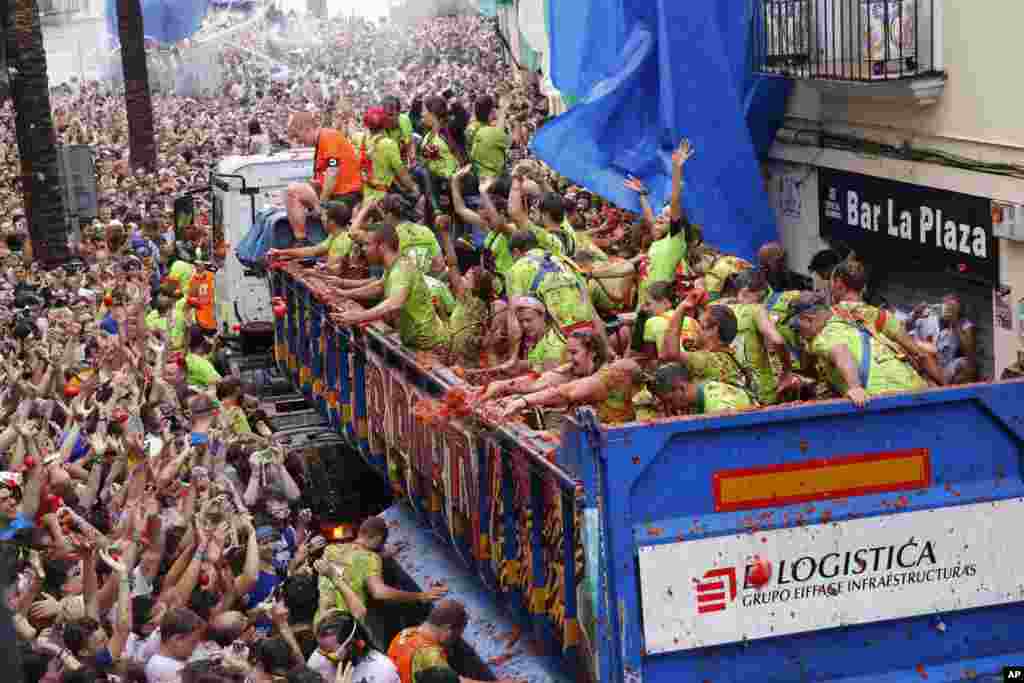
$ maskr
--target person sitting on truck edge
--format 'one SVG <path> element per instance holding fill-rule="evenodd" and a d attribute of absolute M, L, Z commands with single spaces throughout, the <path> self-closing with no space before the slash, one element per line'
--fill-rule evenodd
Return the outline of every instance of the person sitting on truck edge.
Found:
<path fill-rule="evenodd" d="M 383 278 L 362 288 L 346 291 L 345 297 L 359 300 L 385 300 L 368 310 L 349 310 L 332 314 L 331 319 L 341 327 L 366 324 L 396 317 L 400 338 L 403 344 L 414 351 L 431 351 L 446 343 L 449 333 L 447 327 L 437 315 L 424 276 L 412 259 L 400 255 L 399 235 L 393 226 L 377 225 L 367 243 L 367 258 L 371 265 L 380 265 L 386 269 Z"/>
<path fill-rule="evenodd" d="M 363 203 L 352 224 L 350 231 L 354 239 L 362 243 L 368 242 L 370 234 L 364 227 L 373 215 L 377 215 L 381 224 L 393 227 L 398 234 L 400 254 L 411 258 L 425 275 L 442 273 L 445 269 L 440 244 L 433 231 L 423 225 L 404 220 L 402 213 L 402 198 L 394 194 L 390 194 L 380 199 L 372 200 Z M 348 287 L 362 286 L 368 282 L 351 281 L 342 285 Z"/>
<path fill-rule="evenodd" d="M 328 235 L 326 239 L 316 245 L 286 249 L 272 249 L 267 251 L 267 261 L 327 257 L 327 267 L 329 271 L 339 269 L 342 259 L 346 258 L 351 252 L 353 241 L 346 228 L 350 224 L 352 216 L 352 210 L 346 203 L 330 203 L 323 213 L 323 223 Z"/>
<path fill-rule="evenodd" d="M 731 347 L 738 330 L 738 322 L 735 314 L 727 305 L 708 305 L 699 316 L 700 339 L 697 351 L 686 351 L 681 343 L 681 333 L 684 318 L 698 311 L 699 303 L 707 294 L 701 290 L 694 290 L 676 309 L 668 324 L 660 355 L 662 361 L 684 363 L 695 381 L 715 381 L 754 391 L 753 379 L 736 358 Z"/>
<path fill-rule="evenodd" d="M 364 115 L 363 123 L 367 130 L 358 141 L 357 151 L 363 184 L 363 200 L 368 201 L 382 198 L 392 190 L 396 181 L 413 197 L 419 196 L 419 188 L 403 161 L 402 143 L 392 138 L 386 129 L 389 119 L 387 112 L 378 108 L 370 108 Z"/>
<path fill-rule="evenodd" d="M 442 586 L 436 586 L 427 591 L 419 592 L 402 591 L 387 585 L 382 578 L 383 565 L 381 554 L 385 547 L 388 535 L 387 521 L 375 515 L 363 521 L 355 538 L 351 543 L 329 545 L 323 555 L 324 564 L 316 565 L 325 571 L 321 572 L 318 582 L 320 594 L 318 611 L 313 623 L 319 624 L 329 611 L 335 611 L 356 616 L 361 621 L 365 620 L 358 612 L 358 606 L 372 606 L 371 600 L 378 602 L 407 603 L 431 603 L 441 598 L 448 591 Z M 355 607 L 337 585 L 342 579 L 357 597 L 358 602 Z"/>
<path fill-rule="evenodd" d="M 699 381 L 691 379 L 691 374 L 686 364 L 675 362 L 660 366 L 656 371 L 654 380 L 649 387 L 656 400 L 653 411 L 638 414 L 639 418 L 648 419 L 673 417 L 691 414 L 706 415 L 732 411 L 742 411 L 756 407 L 751 395 L 745 388 L 711 380 Z"/>
<path fill-rule="evenodd" d="M 396 635 L 388 650 L 388 655 L 398 668 L 401 683 L 425 683 L 438 680 L 435 673 L 426 674 L 433 669 L 440 668 L 455 673 L 448 661 L 450 649 L 458 642 L 468 623 L 468 615 L 463 604 L 453 600 L 443 600 L 435 604 L 424 624 L 405 629 Z M 458 676 L 459 683 L 480 683 L 475 680 L 462 676 Z M 495 683 L 513 683 L 512 679 L 503 679 Z"/>
<path fill-rule="evenodd" d="M 426 226 L 402 219 L 402 199 L 394 194 L 389 194 L 378 202 L 377 207 L 381 215 L 381 222 L 395 229 L 399 237 L 401 255 L 412 259 L 424 274 L 442 273 L 445 269 L 445 263 L 440 244 L 433 231 Z"/>
<path fill-rule="evenodd" d="M 731 277 L 731 286 L 736 292 L 736 302 L 728 305 L 736 316 L 738 328 L 732 347 L 738 361 L 753 375 L 757 388 L 757 399 L 761 405 L 773 405 L 778 401 L 779 387 L 792 385 L 792 365 L 786 342 L 774 323 L 763 301 L 768 289 L 766 272 L 756 269 L 741 272 Z"/>
<path fill-rule="evenodd" d="M 634 395 L 640 388 L 640 365 L 632 359 L 612 360 L 603 339 L 590 329 L 579 329 L 567 333 L 566 350 L 570 362 L 536 378 L 530 375 L 508 381 L 492 383 L 484 394 L 486 400 L 515 393 L 519 395 L 503 402 L 503 415 L 507 417 L 532 408 L 562 408 L 573 405 L 593 404 L 603 424 L 620 424 L 632 421 L 635 416 L 632 401 Z"/>
<path fill-rule="evenodd" d="M 360 201 L 362 194 L 362 182 L 356 153 L 350 141 L 339 131 L 318 126 L 313 113 L 300 111 L 292 114 L 288 124 L 289 136 L 307 146 L 315 146 L 314 170 L 311 182 L 289 184 L 286 193 L 286 208 L 294 237 L 301 247 L 306 240 L 306 218 L 308 210 L 317 210 L 321 203 L 334 199 L 354 205 Z"/>
<path fill-rule="evenodd" d="M 831 295 L 835 314 L 840 315 L 864 327 L 869 333 L 876 335 L 880 334 L 897 344 L 908 357 L 910 361 L 926 379 L 930 378 L 935 384 L 940 385 L 945 382 L 945 374 L 939 366 L 936 355 L 929 352 L 909 335 L 897 317 L 882 309 L 869 305 L 863 301 L 862 293 L 867 285 L 867 273 L 864 265 L 852 252 L 845 260 L 835 267 L 831 280 Z"/>
<path fill-rule="evenodd" d="M 926 388 L 927 384 L 908 361 L 901 348 L 882 335 L 872 335 L 864 325 L 836 314 L 821 295 L 814 293 L 804 293 L 792 306 L 789 324 L 797 329 L 817 361 L 819 379 L 827 383 L 838 395 L 847 397 L 858 407 L 865 407 L 870 397 L 892 392 L 911 391 Z"/>

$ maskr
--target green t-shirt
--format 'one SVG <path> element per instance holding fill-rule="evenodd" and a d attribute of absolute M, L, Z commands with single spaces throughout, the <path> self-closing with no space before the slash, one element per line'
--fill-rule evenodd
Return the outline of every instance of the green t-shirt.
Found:
<path fill-rule="evenodd" d="M 435 308 L 439 313 L 443 313 L 444 317 L 450 317 L 456 307 L 455 298 L 447 284 L 436 278 L 429 276 L 425 276 L 426 282 L 430 291 Z"/>
<path fill-rule="evenodd" d="M 452 336 L 452 350 L 462 361 L 464 365 L 475 367 L 478 363 L 482 352 L 488 314 L 488 306 L 482 299 L 470 293 L 466 293 L 456 301 L 449 323 Z"/>
<path fill-rule="evenodd" d="M 493 230 L 488 232 L 484 244 L 485 248 L 489 249 L 494 256 L 496 272 L 505 275 L 515 262 L 508 245 L 507 235 Z"/>
<path fill-rule="evenodd" d="M 409 222 L 401 222 L 396 227 L 400 244 L 399 248 L 402 256 L 411 258 L 423 273 L 430 273 L 432 260 L 441 254 L 441 247 L 434 233 L 425 226 Z"/>
<path fill-rule="evenodd" d="M 225 410 L 225 416 L 233 434 L 237 435 L 253 433 L 244 410 L 238 406 L 232 406 Z"/>
<path fill-rule="evenodd" d="M 480 121 L 474 118 L 467 126 L 465 130 L 465 138 L 467 146 L 471 149 L 474 143 L 476 133 L 481 129 L 482 125 Z"/>
<path fill-rule="evenodd" d="M 348 256 L 351 251 L 352 245 L 352 241 L 347 231 L 341 231 L 333 235 L 329 236 L 317 246 L 327 247 L 327 256 L 329 260 L 334 259 L 340 259 Z"/>
<path fill-rule="evenodd" d="M 672 313 L 665 313 L 648 319 L 645 323 L 643 341 L 649 343 L 654 343 L 660 355 Z M 680 333 L 680 348 L 692 347 L 699 340 L 700 326 L 698 321 L 690 317 L 684 317 Z"/>
<path fill-rule="evenodd" d="M 458 168 L 458 163 L 456 158 L 443 137 L 429 131 L 421 143 L 421 150 L 431 146 L 436 149 L 438 155 L 436 159 L 425 160 L 425 166 L 433 175 L 447 178 L 451 178 Z"/>
<path fill-rule="evenodd" d="M 557 364 L 562 363 L 566 345 L 562 337 L 553 330 L 549 330 L 527 354 L 527 359 L 533 372 L 541 373 L 545 371 L 545 363 L 553 362 Z"/>
<path fill-rule="evenodd" d="M 399 127 L 388 131 L 388 137 L 395 142 L 401 145 L 405 145 L 411 142 L 413 134 L 413 125 L 408 113 L 401 113 L 398 118 Z"/>
<path fill-rule="evenodd" d="M 324 552 L 324 558 L 330 563 L 343 569 L 345 579 L 352 591 L 360 597 L 364 604 L 370 604 L 368 582 L 373 576 L 382 576 L 382 561 L 378 555 L 357 545 L 349 543 L 330 547 Z M 320 594 L 334 596 L 335 608 L 345 613 L 352 613 L 342 593 L 336 589 L 332 581 L 322 575 L 318 581 Z M 314 621 L 319 621 L 319 613 Z"/>
<path fill-rule="evenodd" d="M 554 234 L 541 227 L 531 224 L 528 229 L 535 235 L 539 248 L 559 256 L 565 256 L 565 250 L 563 242 Z"/>
<path fill-rule="evenodd" d="M 372 183 L 363 183 L 363 194 L 365 200 L 377 199 L 385 196 L 388 190 L 393 184 L 397 174 L 404 166 L 398 142 L 384 134 L 377 134 L 372 136 L 364 136 L 358 149 L 358 153 L 362 156 L 362 145 L 366 145 L 366 153 L 373 165 Z"/>
<path fill-rule="evenodd" d="M 703 380 L 726 383 L 742 387 L 746 384 L 738 365 L 728 353 L 721 351 L 693 351 L 686 354 L 686 361 L 691 377 L 695 381 Z"/>
<path fill-rule="evenodd" d="M 589 297 L 587 285 L 582 277 L 565 258 L 547 253 L 540 249 L 534 249 L 515 262 L 506 275 L 506 283 L 509 297 L 522 296 L 533 296 L 544 302 L 551 314 L 560 325 L 564 326 L 593 319 L 593 311 Z M 552 272 L 545 273 L 538 279 L 543 264 L 550 264 L 553 268 Z M 533 283 L 538 280 L 538 286 L 534 290 Z"/>
<path fill-rule="evenodd" d="M 185 346 L 186 342 L 185 337 L 188 329 L 187 314 L 187 297 L 182 297 L 175 303 L 174 310 L 173 325 L 170 336 L 171 346 L 172 349 L 180 349 Z"/>
<path fill-rule="evenodd" d="M 504 170 L 507 153 L 510 143 L 510 136 L 504 129 L 493 126 L 480 126 L 473 135 L 471 158 L 480 178 L 488 178 L 500 176 Z"/>
<path fill-rule="evenodd" d="M 222 378 L 211 362 L 204 358 L 195 354 L 189 353 L 186 357 L 187 385 L 196 386 L 206 388 L 217 384 Z"/>
<path fill-rule="evenodd" d="M 387 270 L 384 277 L 385 297 L 390 298 L 402 290 L 407 290 L 407 298 L 398 316 L 398 330 L 402 343 L 413 350 L 431 350 L 445 343 L 448 337 L 448 329 L 435 310 L 431 294 L 423 274 L 412 260 L 406 257 L 401 257 Z"/>
<path fill-rule="evenodd" d="M 713 381 L 707 381 L 699 384 L 695 409 L 696 414 L 711 414 L 728 411 L 748 409 L 752 408 L 753 404 L 747 392 L 740 388 L 731 385 Z"/>
<path fill-rule="evenodd" d="M 804 370 L 805 344 L 800 337 L 797 331 L 788 324 L 791 305 L 798 299 L 802 292 L 795 290 L 776 292 L 770 289 L 764 301 L 770 317 L 784 340 L 792 362 L 794 370 Z M 775 370 L 781 374 L 781 363 L 775 361 Z"/>
<path fill-rule="evenodd" d="M 762 304 L 734 304 L 730 306 L 737 319 L 737 334 L 732 344 L 733 351 L 738 362 L 749 370 L 757 386 L 757 397 L 762 405 L 776 404 L 777 398 L 778 376 L 758 325 L 758 316 Z"/>
<path fill-rule="evenodd" d="M 187 296 L 192 277 L 195 270 L 193 265 L 184 261 L 178 260 L 173 263 L 168 274 L 168 278 L 176 280 L 179 284 L 183 296 Z"/>
<path fill-rule="evenodd" d="M 686 230 L 680 230 L 676 235 L 668 235 L 652 243 L 647 252 L 649 262 L 646 275 L 640 284 L 638 300 L 638 304 L 645 303 L 647 290 L 651 283 L 661 281 L 671 282 L 675 280 L 676 270 L 680 261 L 686 258 L 687 249 Z"/>
<path fill-rule="evenodd" d="M 927 384 L 909 364 L 899 357 L 893 349 L 869 334 L 864 339 L 860 330 L 851 324 L 833 317 L 810 343 L 810 349 L 818 361 L 826 380 L 839 394 L 844 395 L 849 388 L 830 357 L 831 350 L 839 345 L 845 345 L 849 351 L 861 382 L 866 393 L 871 396 L 892 392 L 917 390 L 926 388 Z M 862 375 L 865 342 L 870 356 L 866 384 Z"/>
<path fill-rule="evenodd" d="M 151 310 L 146 315 L 145 322 L 147 329 L 154 330 L 159 330 L 166 333 L 168 328 L 166 317 L 155 310 Z"/>

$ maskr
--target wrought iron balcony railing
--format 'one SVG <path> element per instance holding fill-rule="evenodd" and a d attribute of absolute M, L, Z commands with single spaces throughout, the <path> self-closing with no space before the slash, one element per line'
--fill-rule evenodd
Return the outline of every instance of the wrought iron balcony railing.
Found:
<path fill-rule="evenodd" d="M 756 71 L 799 78 L 844 81 L 873 82 L 936 75 L 942 71 L 941 6 L 945 0 L 756 0 L 757 15 L 754 24 L 754 67 Z"/>

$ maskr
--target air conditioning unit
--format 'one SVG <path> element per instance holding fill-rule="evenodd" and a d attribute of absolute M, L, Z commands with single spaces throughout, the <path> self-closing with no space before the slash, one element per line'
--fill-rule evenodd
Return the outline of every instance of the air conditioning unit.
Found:
<path fill-rule="evenodd" d="M 1002 202 L 992 201 L 992 214 L 993 236 L 1000 238 L 1015 241 L 1024 241 L 1024 206 Z"/>

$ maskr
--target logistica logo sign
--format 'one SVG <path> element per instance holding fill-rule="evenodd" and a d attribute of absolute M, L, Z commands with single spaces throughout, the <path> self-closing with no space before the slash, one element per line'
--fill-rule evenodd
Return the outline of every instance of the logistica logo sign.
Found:
<path fill-rule="evenodd" d="M 724 611 L 729 603 L 733 602 L 737 595 L 737 583 L 736 568 L 713 569 L 706 572 L 701 580 L 696 583 L 697 599 L 697 609 L 699 614 Z"/>
<path fill-rule="evenodd" d="M 860 548 L 843 552 L 831 552 L 821 555 L 808 555 L 780 560 L 774 568 L 770 561 L 757 557 L 737 567 L 714 568 L 706 571 L 700 579 L 695 580 L 698 615 L 724 611 L 739 598 L 743 608 L 823 597 L 834 598 L 849 593 L 912 585 L 967 580 L 976 575 L 976 566 L 969 563 L 943 567 L 938 560 L 934 541 L 911 538 L 902 544 Z M 737 580 L 742 573 L 742 586 Z"/>

